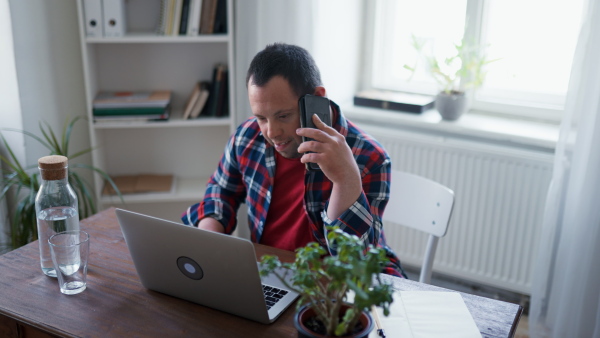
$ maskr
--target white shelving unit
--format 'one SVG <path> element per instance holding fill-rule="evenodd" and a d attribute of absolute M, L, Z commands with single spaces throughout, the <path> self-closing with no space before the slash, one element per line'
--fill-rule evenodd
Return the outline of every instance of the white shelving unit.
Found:
<path fill-rule="evenodd" d="M 112 176 L 142 174 L 173 174 L 176 180 L 172 192 L 124 195 L 125 205 L 116 196 L 100 196 L 105 181 L 97 175 L 95 179 L 95 187 L 103 207 L 116 206 L 176 221 L 187 207 L 203 197 L 205 183 L 216 167 L 225 145 L 235 126 L 234 84 L 235 74 L 233 54 L 234 39 L 232 0 L 227 0 L 227 34 L 188 36 L 159 36 L 154 33 L 160 13 L 160 0 L 126 0 L 127 34 L 120 38 L 85 37 L 83 1 L 78 0 L 78 7 L 90 135 L 93 148 L 93 164 Z M 152 122 L 109 122 L 93 123 L 92 102 L 96 94 L 102 90 L 110 91 L 155 90 L 172 90 L 172 112 L 170 121 Z M 182 120 L 183 109 L 196 81 L 211 80 L 214 66 L 218 63 L 224 63 L 228 65 L 229 105 L 229 117 Z"/>

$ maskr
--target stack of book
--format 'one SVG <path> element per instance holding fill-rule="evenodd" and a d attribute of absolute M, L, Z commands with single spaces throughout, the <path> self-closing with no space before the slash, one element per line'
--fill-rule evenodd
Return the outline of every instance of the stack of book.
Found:
<path fill-rule="evenodd" d="M 183 119 L 191 119 L 199 117 L 223 117 L 229 115 L 229 101 L 228 78 L 228 73 L 227 66 L 223 64 L 218 64 L 214 67 L 212 82 L 204 81 L 196 83 L 188 99 L 184 110 Z"/>
<path fill-rule="evenodd" d="M 161 0 L 161 10 L 157 32 L 158 35 L 182 35 L 193 36 L 201 34 L 222 34 L 227 32 L 227 0 Z"/>
<path fill-rule="evenodd" d="M 171 91 L 165 90 L 161 91 L 131 91 L 99 92 L 93 102 L 93 114 L 95 122 L 134 121 L 157 121 L 168 120 L 170 116 L 171 98 Z"/>

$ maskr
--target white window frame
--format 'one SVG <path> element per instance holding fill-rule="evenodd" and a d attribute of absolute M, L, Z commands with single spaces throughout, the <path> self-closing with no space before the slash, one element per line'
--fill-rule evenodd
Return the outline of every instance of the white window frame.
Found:
<path fill-rule="evenodd" d="M 478 100 L 477 92 L 471 103 L 470 111 L 479 112 L 501 116 L 510 119 L 521 119 L 541 121 L 556 124 L 560 123 L 564 111 L 564 107 L 550 104 L 546 105 L 534 104 L 528 102 L 510 101 L 497 102 Z M 374 88 L 371 77 L 373 70 L 373 55 L 372 51 L 375 46 L 375 31 L 376 1 L 367 1 L 365 7 L 366 16 L 365 19 L 364 53 L 363 58 L 364 64 L 362 76 L 364 87 L 359 89 Z M 474 41 L 480 41 L 481 36 L 485 29 L 485 25 L 482 24 L 486 8 L 485 3 L 490 0 L 467 0 L 467 28 L 465 32 L 465 38 Z M 485 91 L 480 89 L 482 93 Z"/>

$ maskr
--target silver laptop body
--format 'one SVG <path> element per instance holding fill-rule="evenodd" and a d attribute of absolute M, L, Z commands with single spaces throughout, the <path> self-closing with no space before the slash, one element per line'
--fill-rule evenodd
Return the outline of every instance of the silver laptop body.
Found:
<path fill-rule="evenodd" d="M 190 227 L 185 225 L 121 209 L 116 209 L 116 214 L 138 275 L 144 288 L 159 292 L 266 324 L 274 321 L 298 297 L 297 293 L 288 289 L 273 274 L 261 280 L 253 244 L 245 239 Z M 263 284 L 285 290 L 277 303 L 267 310 L 267 303 L 263 294 Z"/>

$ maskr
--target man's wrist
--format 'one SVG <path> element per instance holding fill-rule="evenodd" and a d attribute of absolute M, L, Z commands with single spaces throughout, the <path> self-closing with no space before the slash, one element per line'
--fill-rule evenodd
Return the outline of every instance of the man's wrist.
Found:
<path fill-rule="evenodd" d="M 348 182 L 344 184 L 333 184 L 332 192 L 331 194 L 327 212 L 329 218 L 333 220 L 337 218 L 355 202 L 359 198 L 362 193 L 362 187 L 359 183 L 358 185 L 352 182 Z"/>
<path fill-rule="evenodd" d="M 210 216 L 206 216 L 199 221 L 198 226 L 199 229 L 207 230 L 222 233 L 226 232 L 225 231 L 225 229 L 222 223 L 217 220 L 213 217 L 209 215 Z"/>

